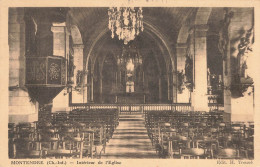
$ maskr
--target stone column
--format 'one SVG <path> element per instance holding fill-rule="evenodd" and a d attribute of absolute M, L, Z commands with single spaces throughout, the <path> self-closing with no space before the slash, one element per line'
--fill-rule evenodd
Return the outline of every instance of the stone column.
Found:
<path fill-rule="evenodd" d="M 119 85 L 120 87 L 122 83 L 122 79 L 121 76 L 122 78 L 121 73 L 121 69 L 119 72 Z"/>
<path fill-rule="evenodd" d="M 162 77 L 160 73 L 159 80 L 159 102 L 163 101 L 162 100 Z"/>
<path fill-rule="evenodd" d="M 90 101 L 93 102 L 94 100 L 94 75 L 95 74 L 91 73 L 91 97 Z"/>
<path fill-rule="evenodd" d="M 52 22 L 48 19 L 48 16 L 46 16 L 45 19 L 41 19 L 38 24 L 37 26 L 36 39 L 36 46 L 37 56 L 40 57 L 44 57 L 49 56 L 55 54 L 57 53 L 53 51 L 54 49 L 54 44 L 55 42 L 53 41 L 55 37 L 54 38 L 54 34 L 51 30 L 52 26 Z"/>
<path fill-rule="evenodd" d="M 118 88 L 117 89 L 118 86 L 118 72 L 115 72 L 115 86 L 117 90 Z"/>
<path fill-rule="evenodd" d="M 66 49 L 65 51 L 66 45 L 66 24 L 64 23 L 53 23 L 52 28 L 51 26 L 51 30 L 53 33 L 53 55 L 55 56 L 59 56 L 66 57 Z"/>
<path fill-rule="evenodd" d="M 26 89 L 24 89 L 25 85 L 25 44 L 26 40 L 25 39 L 26 35 L 25 32 L 26 28 L 24 18 L 24 8 L 9 8 L 8 32 L 8 36 L 9 54 L 9 113 L 8 111 L 9 119 L 9 123 L 29 122 L 38 121 L 38 102 L 32 102 L 30 97 Z M 36 46 L 33 46 L 35 50 Z"/>
<path fill-rule="evenodd" d="M 183 72 L 184 75 L 185 73 L 185 64 L 186 60 L 187 44 L 185 43 L 178 43 L 176 46 L 177 65 L 177 71 L 179 72 Z M 177 103 L 189 103 L 190 93 L 190 92 L 184 85 L 184 90 L 181 92 L 177 92 Z M 177 82 L 178 84 L 178 79 Z"/>
<path fill-rule="evenodd" d="M 190 34 L 192 38 L 191 42 L 193 42 L 193 83 L 192 102 L 191 106 L 194 111 L 209 111 L 208 107 L 207 90 L 207 45 L 206 47 L 207 42 L 206 39 L 208 27 L 207 25 L 195 25 Z"/>
<path fill-rule="evenodd" d="M 82 103 L 86 102 L 84 96 L 84 81 L 83 64 L 83 53 L 84 45 L 82 44 L 78 44 L 73 46 L 74 56 L 74 67 L 75 65 L 74 74 L 74 79 L 72 93 L 72 103 Z M 81 72 L 81 78 L 78 78 L 77 76 L 78 72 L 80 74 Z"/>
<path fill-rule="evenodd" d="M 173 103 L 177 103 L 177 75 L 176 71 L 172 71 L 172 82 L 173 82 L 172 86 L 173 90 L 172 88 L 172 95 L 173 93 L 172 97 L 172 101 Z"/>
<path fill-rule="evenodd" d="M 75 67 L 74 72 L 74 85 L 73 85 L 74 87 L 77 86 L 77 73 L 79 72 L 83 72 L 83 53 L 84 45 L 82 44 L 78 44 L 73 46 L 74 54 L 74 63 Z"/>
<path fill-rule="evenodd" d="M 66 23 L 64 22 L 62 23 L 53 23 L 51 27 L 51 30 L 53 34 L 53 55 L 56 56 L 60 56 L 66 58 L 68 61 L 68 58 L 67 53 L 69 52 L 69 48 L 67 47 L 69 43 L 68 39 L 69 39 L 68 33 L 66 27 Z M 69 95 L 67 92 L 67 87 L 66 87 L 53 99 L 53 103 L 52 112 L 61 111 L 68 111 L 70 110 L 69 105 Z M 79 102 L 75 99 L 77 99 L 76 95 L 73 94 L 74 96 L 72 100 L 72 102 Z M 73 77 L 68 80 L 73 81 Z M 67 76 L 67 71 L 66 73 L 66 78 Z"/>
<path fill-rule="evenodd" d="M 232 107 L 231 104 L 231 93 L 230 89 L 231 83 L 231 75 L 230 56 L 230 41 L 228 41 L 227 44 L 227 56 L 225 60 L 223 60 L 223 76 L 224 94 L 224 112 L 229 114 L 225 114 L 223 118 L 224 120 L 224 121 L 228 122 L 231 121 L 231 117 L 230 116 Z M 236 103 L 235 105 L 237 105 Z"/>
<path fill-rule="evenodd" d="M 24 86 L 25 82 L 25 23 L 23 18 L 24 16 L 24 10 L 22 9 L 18 9 L 10 8 L 9 11 L 9 24 L 8 28 L 9 42 L 8 40 L 9 48 L 9 86 L 20 86 L 18 87 Z"/>
<path fill-rule="evenodd" d="M 168 100 L 169 102 L 171 97 L 170 92 L 170 79 L 171 73 L 168 73 L 167 78 L 167 90 Z"/>
<path fill-rule="evenodd" d="M 145 80 L 145 74 L 143 70 L 142 75 L 142 82 L 144 86 Z"/>
<path fill-rule="evenodd" d="M 82 85 L 83 89 L 83 103 L 87 103 L 88 101 L 88 71 L 84 71 L 86 72 L 83 72 L 83 79 L 84 83 L 83 81 L 83 87 Z"/>
<path fill-rule="evenodd" d="M 102 93 L 103 86 L 102 81 L 103 83 L 103 77 L 101 73 L 100 75 L 100 101 L 102 104 L 103 98 L 102 99 L 103 91 Z"/>

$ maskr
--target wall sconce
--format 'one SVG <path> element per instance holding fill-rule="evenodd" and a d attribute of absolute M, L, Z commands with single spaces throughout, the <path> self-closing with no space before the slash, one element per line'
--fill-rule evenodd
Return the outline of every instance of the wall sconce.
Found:
<path fill-rule="evenodd" d="M 219 82 L 217 86 L 218 91 L 227 90 L 231 90 L 231 86 L 225 86 L 223 82 Z"/>
<path fill-rule="evenodd" d="M 65 96 L 70 93 L 72 92 L 72 88 L 73 87 L 69 86 L 68 85 L 67 90 L 68 91 L 64 92 L 64 96 Z"/>
<path fill-rule="evenodd" d="M 72 87 L 70 86 L 68 87 L 67 88 L 67 93 L 71 93 L 72 91 Z"/>

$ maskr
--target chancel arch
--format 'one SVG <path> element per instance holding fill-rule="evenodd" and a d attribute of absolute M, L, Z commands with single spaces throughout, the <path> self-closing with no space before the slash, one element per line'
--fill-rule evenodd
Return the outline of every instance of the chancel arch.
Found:
<path fill-rule="evenodd" d="M 142 48 L 140 53 L 142 54 L 142 50 L 146 50 L 145 46 L 141 41 L 147 40 L 147 42 L 150 38 L 150 40 L 157 49 L 158 50 L 156 54 L 155 54 L 157 58 L 157 61 L 160 62 L 160 66 L 164 68 L 165 66 L 165 70 L 162 72 L 160 72 L 162 77 L 163 77 L 163 80 L 161 86 L 164 88 L 161 88 L 163 92 L 168 92 L 167 78 L 169 74 L 169 65 L 174 66 L 175 68 L 174 61 L 175 63 L 173 52 L 166 37 L 155 28 L 152 24 L 145 21 L 144 20 L 144 24 L 146 28 L 146 31 L 138 37 L 136 41 L 137 45 L 142 45 L 143 48 Z M 86 46 L 88 52 L 85 52 L 84 62 L 86 62 L 85 66 L 86 65 L 89 65 L 89 59 L 91 59 L 91 71 L 87 71 L 89 75 L 93 70 L 96 63 L 94 62 L 97 60 L 97 56 L 100 54 L 96 54 L 100 48 L 104 47 L 104 43 L 110 38 L 109 36 L 110 34 L 108 29 L 104 27 L 103 31 L 97 36 L 95 40 L 93 40 L 91 45 Z M 119 53 L 117 54 L 120 54 L 120 48 L 116 49 Z M 113 38 L 112 43 L 114 42 L 115 44 L 115 40 Z M 90 79 L 90 84 L 91 86 L 92 82 Z M 92 90 L 88 92 L 91 94 Z M 169 101 L 165 100 L 163 101 L 167 102 Z M 149 45 L 150 45 L 148 41 L 147 43 Z M 89 38 L 92 39 L 92 37 Z M 165 84 L 166 81 L 166 86 Z"/>

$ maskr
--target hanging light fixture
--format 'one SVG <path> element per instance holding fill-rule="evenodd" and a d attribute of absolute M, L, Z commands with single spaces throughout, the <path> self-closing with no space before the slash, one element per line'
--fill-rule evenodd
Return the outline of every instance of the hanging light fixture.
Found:
<path fill-rule="evenodd" d="M 117 35 L 119 40 L 123 40 L 125 45 L 128 44 L 129 41 L 134 40 L 137 35 L 139 35 L 140 31 L 144 31 L 143 24 L 143 18 L 142 9 L 140 6 L 137 10 L 133 7 L 109 7 L 108 12 L 109 20 L 108 27 L 111 31 L 112 32 L 111 37 L 114 38 L 115 34 Z"/>

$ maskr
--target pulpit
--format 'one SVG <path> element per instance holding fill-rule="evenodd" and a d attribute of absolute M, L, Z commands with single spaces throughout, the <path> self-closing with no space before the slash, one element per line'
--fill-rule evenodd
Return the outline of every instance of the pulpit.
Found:
<path fill-rule="evenodd" d="M 26 60 L 26 86 L 31 97 L 31 98 L 36 100 L 40 103 L 44 104 L 49 102 L 50 101 L 65 87 L 66 83 L 66 61 L 64 57 L 58 56 L 49 56 L 45 57 L 27 57 Z"/>

